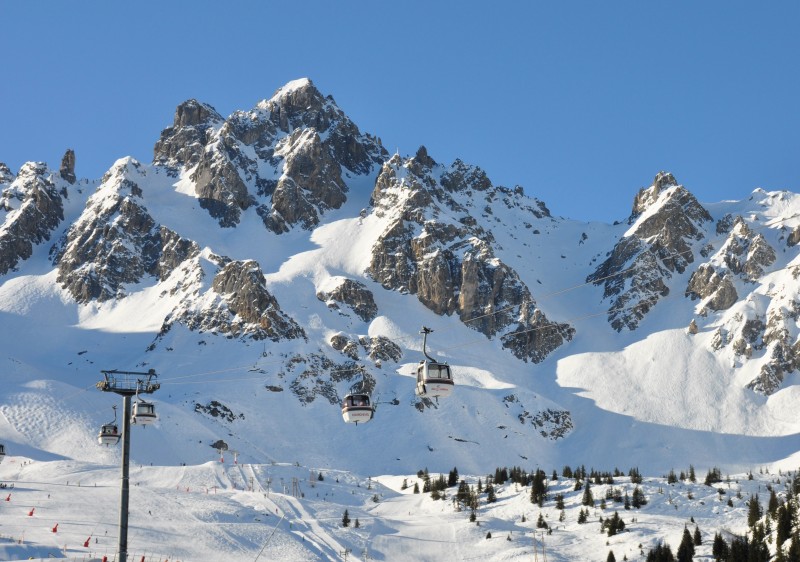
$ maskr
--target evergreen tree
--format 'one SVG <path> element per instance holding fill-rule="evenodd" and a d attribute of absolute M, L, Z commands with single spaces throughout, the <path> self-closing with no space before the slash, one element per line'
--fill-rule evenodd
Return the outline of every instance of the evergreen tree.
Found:
<path fill-rule="evenodd" d="M 690 465 L 689 470 L 689 480 L 693 483 L 697 482 L 696 481 L 696 475 L 695 470 L 693 465 Z"/>
<path fill-rule="evenodd" d="M 594 500 L 592 492 L 591 492 L 589 480 L 587 478 L 585 485 L 584 493 L 582 499 L 582 505 L 587 506 L 594 506 Z"/>
<path fill-rule="evenodd" d="M 555 496 L 555 505 L 556 509 L 563 510 L 565 509 L 564 498 L 564 497 L 563 493 L 560 493 Z"/>
<path fill-rule="evenodd" d="M 567 478 L 572 478 L 573 476 L 573 472 L 570 466 L 566 465 L 565 465 L 562 470 L 562 477 Z"/>
<path fill-rule="evenodd" d="M 677 551 L 677 562 L 689 562 L 692 560 L 695 551 L 692 537 L 686 526 L 683 533 L 682 540 Z"/>
<path fill-rule="evenodd" d="M 616 562 L 616 559 L 613 553 L 614 552 L 610 550 L 607 557 L 606 562 Z"/>
<path fill-rule="evenodd" d="M 632 503 L 631 501 L 633 507 L 638 509 L 643 506 L 647 504 L 647 500 L 642 489 L 638 486 L 636 486 L 633 491 L 632 498 Z"/>
<path fill-rule="evenodd" d="M 665 543 L 658 543 L 655 548 L 649 551 L 646 558 L 646 562 L 675 562 L 674 556 L 669 545 Z"/>
<path fill-rule="evenodd" d="M 800 530 L 794 534 L 792 540 L 791 545 L 788 550 L 786 556 L 787 562 L 800 562 Z"/>
<path fill-rule="evenodd" d="M 588 510 L 585 511 L 582 507 L 579 511 L 579 513 L 577 521 L 579 524 L 583 524 L 587 522 L 588 516 Z"/>
<path fill-rule="evenodd" d="M 777 496 L 773 488 L 770 491 L 770 497 L 769 497 L 767 510 L 770 515 L 775 518 L 779 504 Z"/>
<path fill-rule="evenodd" d="M 343 527 L 349 527 L 351 519 L 350 520 L 349 514 L 347 508 L 344 513 L 342 518 L 341 523 Z"/>
<path fill-rule="evenodd" d="M 547 494 L 546 492 L 547 488 L 547 484 L 546 475 L 543 470 L 537 469 L 533 477 L 531 489 L 531 494 L 530 498 L 532 503 L 538 504 L 541 508 L 546 500 Z"/>
<path fill-rule="evenodd" d="M 701 533 L 698 526 L 696 524 L 693 536 L 693 542 L 694 546 L 700 546 L 702 543 L 702 538 Z"/>
<path fill-rule="evenodd" d="M 549 527 L 543 517 L 542 513 L 540 511 L 537 521 L 537 528 L 540 528 L 545 529 Z"/>
<path fill-rule="evenodd" d="M 712 554 L 717 562 L 724 562 L 728 561 L 730 554 L 730 550 L 728 544 L 718 531 L 715 535 L 712 547 Z"/>
<path fill-rule="evenodd" d="M 413 490 L 414 495 L 415 494 L 419 494 L 420 492 L 418 482 L 415 482 Z"/>
<path fill-rule="evenodd" d="M 354 528 L 358 529 L 359 527 L 360 529 L 360 522 L 358 518 L 357 518 L 354 523 Z"/>
<path fill-rule="evenodd" d="M 450 487 L 455 486 L 459 481 L 459 475 L 456 467 L 455 467 L 449 472 L 447 485 Z"/>
<path fill-rule="evenodd" d="M 748 526 L 752 528 L 758 522 L 762 515 L 762 511 L 760 505 L 757 495 L 751 495 L 750 499 L 748 503 Z"/>
<path fill-rule="evenodd" d="M 492 484 L 488 482 L 485 489 L 487 494 L 487 500 L 485 500 L 489 503 L 493 503 L 497 500 L 496 499 L 494 488 Z"/>

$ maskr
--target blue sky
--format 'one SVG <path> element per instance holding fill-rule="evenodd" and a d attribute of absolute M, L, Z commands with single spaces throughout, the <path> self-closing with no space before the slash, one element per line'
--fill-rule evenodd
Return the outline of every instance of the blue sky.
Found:
<path fill-rule="evenodd" d="M 191 97 L 212 104 L 222 115 L 251 107 L 290 80 L 308 76 L 325 95 L 330 94 L 361 129 L 380 136 L 388 149 L 410 155 L 423 143 L 433 158 L 446 164 L 457 158 L 483 167 L 496 185 L 522 185 L 527 193 L 543 199 L 555 215 L 609 222 L 627 217 L 636 190 L 649 184 L 658 170 L 669 170 L 703 202 L 745 198 L 754 188 L 800 190 L 800 112 L 798 105 L 800 86 L 800 2 L 679 1 L 675 2 L 397 1 L 143 1 L 137 2 L 2 0 L 0 4 L 2 80 L 0 91 L 0 159 L 16 172 L 23 161 L 41 160 L 56 168 L 66 147 L 76 150 L 77 176 L 99 178 L 117 158 L 129 155 L 148 163 L 161 130 L 171 124 L 176 105 Z"/>

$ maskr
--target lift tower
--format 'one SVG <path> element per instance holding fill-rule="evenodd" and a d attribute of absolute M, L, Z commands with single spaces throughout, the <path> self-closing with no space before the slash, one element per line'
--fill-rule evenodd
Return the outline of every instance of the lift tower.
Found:
<path fill-rule="evenodd" d="M 127 562 L 127 546 L 129 499 L 129 468 L 130 446 L 131 397 L 141 394 L 151 394 L 160 388 L 160 384 L 155 381 L 157 374 L 152 368 L 147 372 L 135 372 L 112 370 L 101 371 L 105 379 L 95 384 L 100 391 L 117 393 L 123 397 L 122 433 L 123 447 L 122 454 L 120 507 L 119 518 L 119 562 Z"/>

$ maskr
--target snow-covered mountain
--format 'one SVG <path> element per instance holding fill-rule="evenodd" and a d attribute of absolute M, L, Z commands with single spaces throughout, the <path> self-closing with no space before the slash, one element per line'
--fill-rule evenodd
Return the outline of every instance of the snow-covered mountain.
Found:
<path fill-rule="evenodd" d="M 742 470 L 787 459 L 800 450 L 799 293 L 800 195 L 756 189 L 748 200 L 701 204 L 671 173 L 659 172 L 650 186 L 634 193 L 631 215 L 617 224 L 587 223 L 552 216 L 545 204 L 517 187 L 496 186 L 479 167 L 462 162 L 440 163 L 422 147 L 412 156 L 389 155 L 377 136 L 361 131 L 333 101 L 305 79 L 291 82 L 252 109 L 221 117 L 211 105 L 194 100 L 183 102 L 157 140 L 150 164 L 123 157 L 100 179 L 75 178 L 80 156 L 68 151 L 58 170 L 41 163 L 26 163 L 16 175 L 0 163 L 0 362 L 5 374 L 0 396 L 0 440 L 8 450 L 37 460 L 60 459 L 113 464 L 119 452 L 95 446 L 95 434 L 119 399 L 94 388 L 103 370 L 157 371 L 162 388 L 152 396 L 160 416 L 159 428 L 134 435 L 133 458 L 141 464 L 198 465 L 217 456 L 211 445 L 221 439 L 247 463 L 285 462 L 371 474 L 409 474 L 425 467 L 480 475 L 499 466 L 557 467 L 574 462 L 604 468 L 635 466 L 656 474 L 688 464 Z M 421 326 L 433 328 L 427 351 L 451 364 L 457 385 L 453 395 L 438 402 L 414 396 L 414 372 L 422 353 Z M 345 393 L 368 391 L 379 405 L 373 422 L 356 426 L 343 424 L 339 405 Z"/>

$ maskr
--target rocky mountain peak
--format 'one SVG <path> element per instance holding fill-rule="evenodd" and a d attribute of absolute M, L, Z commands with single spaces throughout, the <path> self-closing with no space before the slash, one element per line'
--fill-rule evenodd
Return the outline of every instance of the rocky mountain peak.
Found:
<path fill-rule="evenodd" d="M 63 207 L 63 199 L 66 195 L 65 189 L 59 190 L 53 181 L 52 176 L 46 165 L 40 162 L 27 162 L 21 168 L 18 175 L 0 191 L 0 269 L 0 275 L 4 275 L 32 255 L 34 246 L 50 239 L 52 232 L 64 220 Z M 8 178 L 10 173 L 3 176 Z"/>
<path fill-rule="evenodd" d="M 638 216 L 645 212 L 648 208 L 656 203 L 663 192 L 669 188 L 679 186 L 673 175 L 668 172 L 662 171 L 655 175 L 653 183 L 649 187 L 640 189 L 634 199 L 631 215 L 628 222 L 632 224 Z"/>
<path fill-rule="evenodd" d="M 68 149 L 65 153 L 62 159 L 59 173 L 60 177 L 69 183 L 74 184 L 76 180 L 75 171 L 75 154 L 72 149 Z"/>
<path fill-rule="evenodd" d="M 0 184 L 13 182 L 15 176 L 10 169 L 4 162 L 0 162 Z"/>
<path fill-rule="evenodd" d="M 691 244 L 702 239 L 704 223 L 712 221 L 712 217 L 688 190 L 676 183 L 673 175 L 662 172 L 655 177 L 654 184 L 648 188 L 640 190 L 634 201 L 634 211 L 630 220 L 632 226 L 616 245 L 610 255 L 586 281 L 604 285 L 604 297 L 613 299 L 608 318 L 613 328 L 619 331 L 625 328 L 633 330 L 648 311 L 663 297 L 667 296 L 670 290 L 666 283 L 675 273 L 682 273 L 695 259 Z"/>
<path fill-rule="evenodd" d="M 192 167 L 197 164 L 213 129 L 221 125 L 223 119 L 212 106 L 194 99 L 190 99 L 182 103 L 176 108 L 173 125 L 163 130 L 154 148 L 154 162 L 159 164 L 178 168 L 182 166 Z"/>
<path fill-rule="evenodd" d="M 529 290 L 512 268 L 498 259 L 492 246 L 493 236 L 476 222 L 474 211 L 457 200 L 454 196 L 468 197 L 472 189 L 511 196 L 512 191 L 493 187 L 480 169 L 467 166 L 459 161 L 450 167 L 426 165 L 434 161 L 421 149 L 414 158 L 403 161 L 394 157 L 384 165 L 376 181 L 372 199 L 378 216 L 390 217 L 389 224 L 373 247 L 369 275 L 388 289 L 415 294 L 422 304 L 437 314 L 446 315 L 457 314 L 465 324 L 491 337 L 499 336 L 504 346 L 520 359 L 537 363 L 574 336 L 574 329 L 568 325 L 552 322 L 538 309 Z"/>

